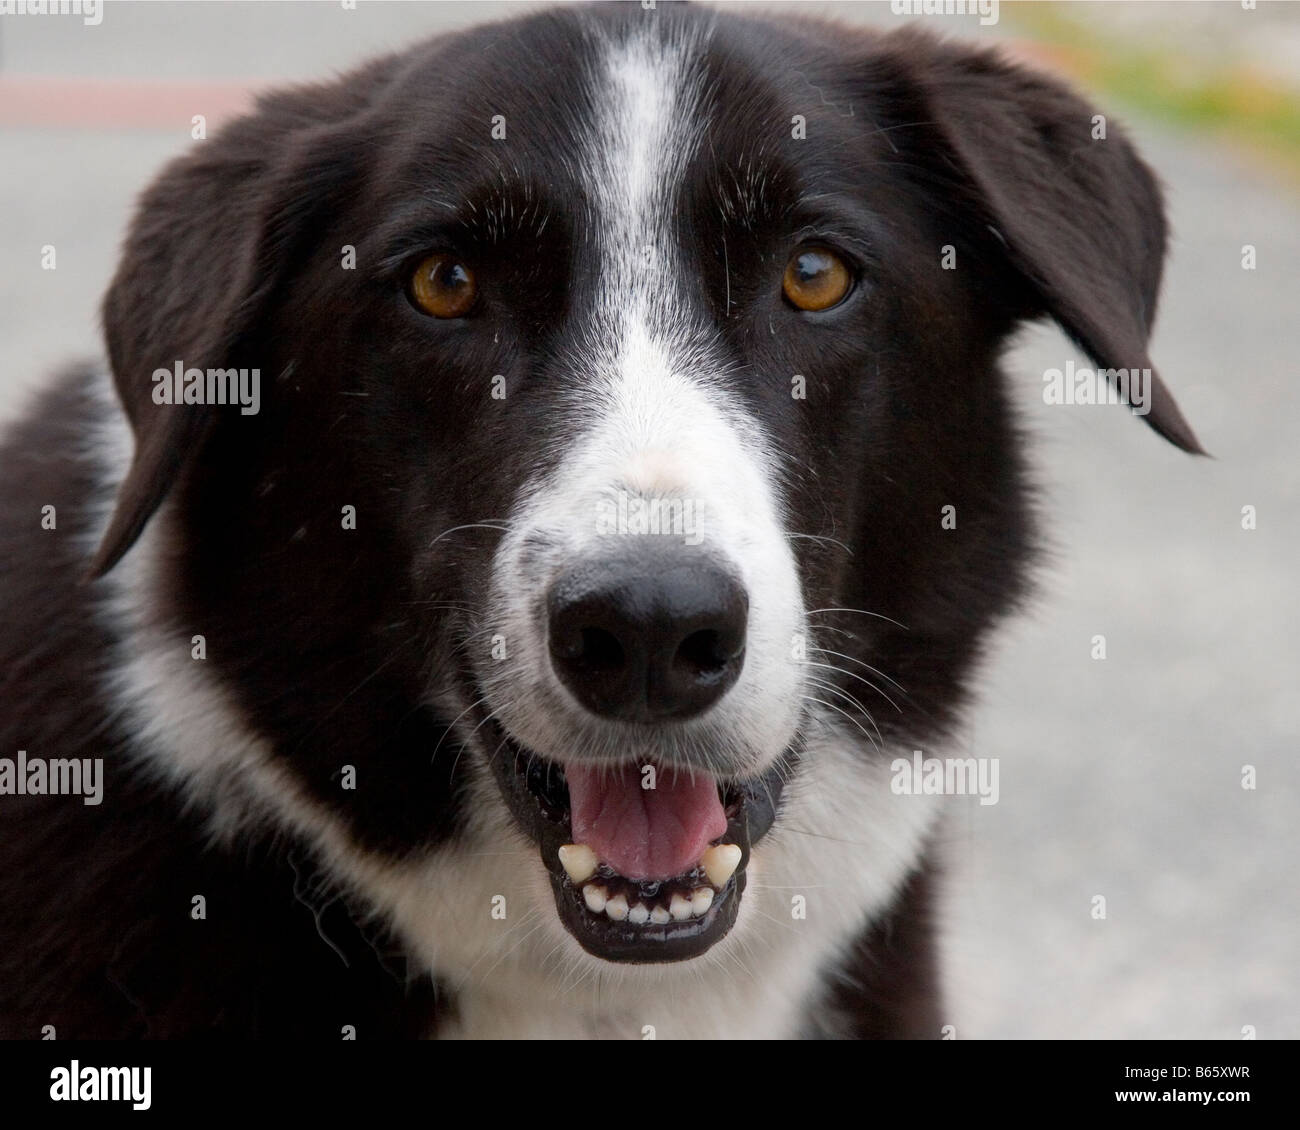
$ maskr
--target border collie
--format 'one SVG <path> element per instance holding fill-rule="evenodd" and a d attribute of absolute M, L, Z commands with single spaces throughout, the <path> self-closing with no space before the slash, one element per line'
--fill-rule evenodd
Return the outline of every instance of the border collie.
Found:
<path fill-rule="evenodd" d="M 0 640 L 0 1034 L 62 1037 L 938 1037 L 942 1020 L 931 917 L 941 797 L 893 790 L 893 759 L 944 748 L 990 628 L 1022 595 L 1035 540 L 1012 392 L 998 365 L 1008 335 L 1024 320 L 1051 316 L 1101 369 L 1145 373 L 1166 235 L 1157 182 L 1118 128 L 1094 139 L 1092 108 L 1050 78 L 908 29 L 884 35 L 800 18 L 634 5 L 549 11 L 440 37 L 326 84 L 281 91 L 167 168 L 143 197 L 102 310 L 110 374 L 68 372 L 8 433 L 0 452 L 3 634 Z M 1151 374 L 1139 414 L 1183 450 L 1200 447 L 1159 378 Z"/>

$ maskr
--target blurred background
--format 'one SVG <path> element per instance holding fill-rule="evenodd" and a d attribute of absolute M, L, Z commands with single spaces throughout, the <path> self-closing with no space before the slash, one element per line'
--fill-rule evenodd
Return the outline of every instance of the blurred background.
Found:
<path fill-rule="evenodd" d="M 898 15 L 888 3 L 717 5 L 815 11 L 887 29 L 915 19 L 943 34 L 988 43 L 1069 79 L 1130 132 L 1165 184 L 1174 236 L 1151 354 L 1214 460 L 1194 460 L 1163 444 L 1122 410 L 1044 405 L 1043 370 L 1088 362 L 1051 326 L 1027 329 L 1008 357 L 1051 541 L 1032 610 L 1003 629 L 979 679 L 980 702 L 959 745 L 969 755 L 1000 758 L 1000 803 L 956 799 L 944 840 L 949 866 L 941 915 L 949 1017 L 960 1038 L 1300 1038 L 1300 651 L 1295 590 L 1300 559 L 1300 370 L 1300 4 L 1262 0 L 1255 8 L 1226 3 L 999 3 L 992 24 L 975 15 Z M 268 85 L 325 77 L 424 35 L 534 7 L 518 3 L 112 3 L 96 26 L 75 15 L 0 15 L 0 422 L 19 411 L 29 392 L 67 359 L 101 353 L 97 313 L 135 197 L 166 159 L 190 147 L 193 116 L 204 115 L 209 134 Z M 1095 635 L 1106 636 L 1107 658 L 1092 659 Z M 55 247 L 56 269 L 41 269 L 45 246 Z M 1243 507 L 1254 507 L 1256 529 L 1243 529 Z M 1242 788 L 1244 767 L 1254 767 L 1255 789 Z M 1242 268 L 1246 246 L 1255 248 L 1254 269 Z"/>

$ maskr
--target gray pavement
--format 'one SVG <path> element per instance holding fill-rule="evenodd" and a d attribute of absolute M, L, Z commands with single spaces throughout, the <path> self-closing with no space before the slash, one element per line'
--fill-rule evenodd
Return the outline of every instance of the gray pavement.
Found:
<path fill-rule="evenodd" d="M 1300 294 L 1300 196 L 1241 150 L 1128 117 L 1140 146 L 1167 184 L 1175 236 L 1153 348 L 1155 360 L 1215 460 L 1194 460 L 1167 446 L 1120 409 L 1047 407 L 1041 400 L 1041 372 L 1080 357 L 1052 327 L 1027 330 L 1008 358 L 1042 493 L 1044 522 L 1053 542 L 1033 609 L 1004 629 L 980 679 L 981 699 L 961 744 L 973 753 L 1002 759 L 999 804 L 956 803 L 945 844 L 950 864 L 943 915 L 951 1022 L 960 1037 L 1241 1037 L 1245 1025 L 1263 1038 L 1300 1037 L 1300 790 L 1296 585 L 1300 508 L 1297 299 Z M 188 117 L 170 130 L 0 127 L 0 416 L 10 416 L 56 364 L 98 351 L 97 309 L 135 196 L 166 158 L 190 145 Z M 444 26 L 500 15 L 523 5 L 277 5 L 112 5 L 98 29 L 64 19 L 0 17 L 0 80 L 24 75 L 149 77 L 188 80 L 319 77 Z M 965 21 L 944 25 L 955 33 L 990 40 L 1008 31 Z M 888 12 L 852 6 L 846 17 L 889 22 Z M 1258 248 L 1258 270 L 1240 269 L 1241 246 Z M 57 271 L 39 269 L 44 244 L 57 247 Z M 1090 659 L 1091 638 L 1106 635 L 1108 658 Z M 1241 529 L 1241 507 L 1257 507 L 1258 529 Z M 1258 788 L 1241 789 L 1242 766 L 1255 766 Z M 1106 919 L 1090 916 L 1096 895 L 1106 897 Z"/>
<path fill-rule="evenodd" d="M 1300 1037 L 1300 889 L 1293 868 L 1300 837 L 1300 705 L 1296 599 L 1299 499 L 1296 300 L 1300 292 L 1300 203 L 1237 155 L 1132 122 L 1140 147 L 1166 182 L 1175 237 L 1151 353 L 1214 460 L 1194 460 L 1164 445 L 1122 410 L 1046 407 L 1038 399 L 1041 373 L 1074 354 L 1055 330 L 1034 328 L 1007 362 L 1022 379 L 1053 552 L 1042 570 L 1036 608 L 1003 635 L 970 728 L 971 748 L 1002 759 L 1002 801 L 995 807 L 968 806 L 953 833 L 949 956 L 959 1036 L 1239 1038 L 1245 1025 L 1263 1037 Z M 1241 245 L 1255 243 L 1261 259 L 1255 273 L 1241 270 Z M 1107 660 L 1089 657 L 1095 634 L 1107 636 Z M 1241 508 L 1256 506 L 1258 529 L 1241 529 Z M 1092 897 L 1107 898 L 1106 920 L 1090 918 Z M 1241 788 L 1244 765 L 1256 767 L 1257 789 Z"/>

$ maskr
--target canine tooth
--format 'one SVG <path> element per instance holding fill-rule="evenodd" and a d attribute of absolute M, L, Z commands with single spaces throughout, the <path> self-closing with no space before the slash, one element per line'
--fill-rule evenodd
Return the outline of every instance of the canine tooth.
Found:
<path fill-rule="evenodd" d="M 653 924 L 662 925 L 670 921 L 671 917 L 669 911 L 660 905 L 656 905 L 650 912 L 650 920 Z"/>
<path fill-rule="evenodd" d="M 605 887 L 588 884 L 583 887 L 583 896 L 587 907 L 594 913 L 600 913 L 604 910 L 607 903 L 607 893 Z"/>
<path fill-rule="evenodd" d="M 640 925 L 646 923 L 650 916 L 650 912 L 643 903 L 639 902 L 631 907 L 628 913 L 628 919 L 634 924 Z"/>
<path fill-rule="evenodd" d="M 693 890 L 691 900 L 691 910 L 694 917 L 703 916 L 709 909 L 713 901 L 714 893 L 711 887 L 701 887 Z"/>
<path fill-rule="evenodd" d="M 721 888 L 734 873 L 742 857 L 742 850 L 739 846 L 731 844 L 721 844 L 710 847 L 703 853 L 700 862 L 710 882 L 717 888 Z"/>
<path fill-rule="evenodd" d="M 691 902 L 679 893 L 674 893 L 671 899 L 670 906 L 670 911 L 671 915 L 674 920 L 682 921 L 691 917 Z"/>
<path fill-rule="evenodd" d="M 568 844 L 560 847 L 558 851 L 559 861 L 574 884 L 582 884 L 596 873 L 598 862 L 598 858 L 590 847 L 584 844 Z"/>
<path fill-rule="evenodd" d="M 628 916 L 628 905 L 626 897 L 621 893 L 607 900 L 604 909 L 607 916 L 615 921 L 624 921 Z"/>

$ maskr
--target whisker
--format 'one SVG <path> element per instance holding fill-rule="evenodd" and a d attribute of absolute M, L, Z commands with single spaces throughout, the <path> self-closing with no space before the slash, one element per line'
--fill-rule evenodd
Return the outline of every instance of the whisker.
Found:
<path fill-rule="evenodd" d="M 430 758 L 431 762 L 435 759 L 442 745 L 460 720 L 478 706 L 485 704 L 487 700 L 485 695 L 480 695 L 455 718 L 445 729 Z"/>
<path fill-rule="evenodd" d="M 845 838 L 799 828 L 789 825 L 783 825 L 782 830 L 811 837 L 824 839 L 852 846 L 864 848 L 876 848 L 880 845 Z"/>
<path fill-rule="evenodd" d="M 883 744 L 884 739 L 873 717 L 862 703 L 842 689 L 824 680 L 810 679 L 809 681 L 815 686 L 835 694 L 862 713 L 875 731 L 878 741 Z"/>
<path fill-rule="evenodd" d="M 897 626 L 903 630 L 910 630 L 907 626 L 887 616 L 880 614 L 858 609 L 836 607 L 811 610 L 805 614 L 812 615 L 823 613 L 845 613 L 858 614 L 884 620 Z"/>
<path fill-rule="evenodd" d="M 808 666 L 821 668 L 837 672 L 860 682 L 874 690 L 888 701 L 899 713 L 904 713 L 895 701 L 880 688 L 862 676 L 832 664 L 807 661 Z"/>
<path fill-rule="evenodd" d="M 443 538 L 451 534 L 461 530 L 480 528 L 491 529 L 501 532 L 508 528 L 504 523 L 498 524 L 491 521 L 459 525 L 443 531 L 429 543 L 427 548 L 430 548 Z"/>
<path fill-rule="evenodd" d="M 815 647 L 811 649 L 830 655 L 846 659 L 859 664 L 892 684 L 904 695 L 908 694 L 906 688 L 880 670 L 872 666 L 858 657 L 823 648 Z"/>
<path fill-rule="evenodd" d="M 460 747 L 457 752 L 456 758 L 452 765 L 448 779 L 451 780 L 454 776 L 459 760 L 473 737 L 482 726 L 497 717 L 499 709 L 509 709 L 515 704 L 512 702 L 502 707 L 489 711 L 470 733 L 467 738 L 461 740 Z M 489 766 L 506 741 L 508 737 L 503 737 L 501 744 L 489 759 Z"/>
<path fill-rule="evenodd" d="M 854 556 L 852 549 L 847 545 L 841 541 L 827 536 L 804 533 L 791 533 L 786 536 L 792 538 L 804 539 L 832 544 L 843 549 L 850 557 Z"/>
<path fill-rule="evenodd" d="M 883 753 L 883 748 L 866 730 L 856 719 L 839 707 L 813 696 L 805 695 L 804 700 L 818 703 L 840 714 L 846 718 L 862 732 L 865 738 L 875 746 L 879 752 Z"/>
<path fill-rule="evenodd" d="M 507 931 L 504 937 L 486 949 L 470 966 L 466 973 L 467 980 L 472 976 L 478 965 L 496 950 L 504 947 L 514 935 L 536 920 L 536 925 L 531 928 L 484 973 L 484 978 L 521 943 L 545 922 L 544 914 L 536 908 L 530 908 L 516 925 Z"/>

